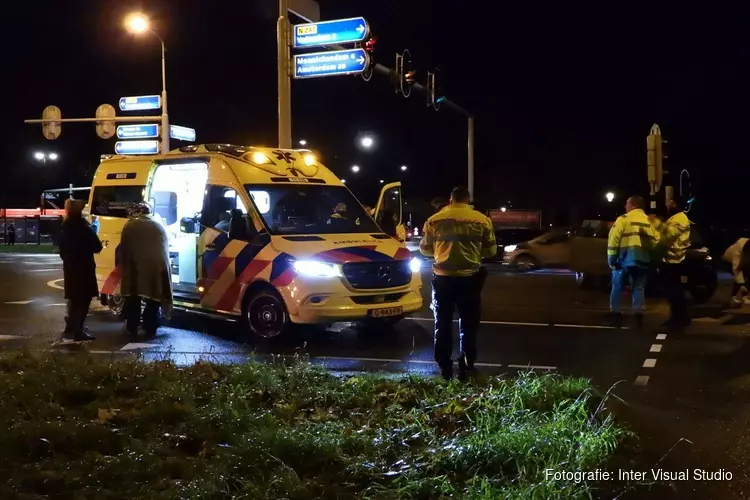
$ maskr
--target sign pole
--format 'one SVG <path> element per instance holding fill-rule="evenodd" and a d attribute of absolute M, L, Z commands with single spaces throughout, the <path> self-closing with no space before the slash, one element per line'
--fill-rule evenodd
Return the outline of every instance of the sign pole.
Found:
<path fill-rule="evenodd" d="M 474 128 L 475 120 L 473 116 L 468 116 L 468 130 L 467 149 L 468 183 L 467 187 L 469 191 L 472 202 L 474 201 L 474 163 L 475 159 L 474 155 L 475 149 L 475 135 Z"/>
<path fill-rule="evenodd" d="M 162 103 L 161 126 L 161 154 L 167 154 L 170 150 L 170 131 L 167 104 L 166 75 L 166 49 L 163 40 L 160 38 L 162 54 L 161 61 L 162 83 L 162 88 L 161 99 Z"/>
<path fill-rule="evenodd" d="M 277 67 L 278 89 L 278 138 L 279 148 L 284 149 L 289 149 L 292 147 L 291 112 L 291 90 L 290 67 L 290 49 L 289 45 L 291 26 L 288 16 L 289 0 L 279 0 L 279 16 L 277 24 Z"/>

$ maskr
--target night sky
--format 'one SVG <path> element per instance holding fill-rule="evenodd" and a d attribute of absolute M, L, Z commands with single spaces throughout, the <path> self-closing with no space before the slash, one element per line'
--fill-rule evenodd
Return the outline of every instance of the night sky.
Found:
<path fill-rule="evenodd" d="M 671 170 L 689 169 L 697 196 L 696 217 L 746 222 L 750 173 L 746 158 L 750 47 L 745 13 L 654 9 L 572 8 L 568 2 L 556 7 L 533 3 L 476 2 L 475 7 L 498 5 L 497 10 L 478 10 L 469 2 L 414 0 L 319 0 L 323 19 L 365 16 L 378 40 L 375 58 L 392 68 L 397 50 L 410 49 L 423 81 L 427 69 L 440 65 L 448 98 L 477 114 L 477 202 L 484 207 L 497 207 L 510 201 L 515 208 L 545 208 L 549 213 L 566 211 L 571 204 L 594 210 L 603 205 L 605 191 L 618 193 L 618 209 L 627 193 L 646 194 L 645 137 L 652 123 L 659 123 L 668 142 Z M 158 41 L 148 37 L 136 38 L 122 30 L 122 17 L 133 9 L 149 14 L 167 45 L 167 74 L 171 123 L 197 128 L 198 142 L 276 145 L 276 6 L 273 0 L 207 2 L 199 0 L 134 2 L 106 0 L 47 1 L 15 3 L 2 17 L 0 33 L 4 53 L 1 163 L 10 175 L 2 184 L 0 206 L 35 206 L 41 188 L 89 184 L 100 154 L 113 152 L 114 140 L 97 139 L 93 124 L 65 124 L 60 140 L 45 141 L 39 126 L 23 125 L 23 118 L 38 118 L 46 104 L 59 105 L 65 117 L 90 117 L 101 103 L 116 105 L 120 96 L 159 93 L 161 85 Z M 350 76 L 293 82 L 293 128 L 295 140 L 305 138 L 364 201 L 372 201 L 380 180 L 405 180 L 407 198 L 415 201 L 447 194 L 454 185 L 466 182 L 466 119 L 448 110 L 428 110 L 422 95 L 400 98 L 389 81 L 376 76 L 370 83 Z M 356 147 L 356 136 L 371 131 L 377 139 L 377 149 L 367 154 Z M 32 154 L 35 150 L 56 151 L 62 156 L 57 165 L 35 163 Z M 356 162 L 363 170 L 356 182 L 347 169 Z M 398 169 L 403 163 L 410 167 L 405 175 Z"/>

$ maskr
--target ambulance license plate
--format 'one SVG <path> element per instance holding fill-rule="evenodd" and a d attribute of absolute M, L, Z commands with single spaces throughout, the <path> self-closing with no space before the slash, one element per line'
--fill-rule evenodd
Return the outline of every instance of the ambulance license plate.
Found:
<path fill-rule="evenodd" d="M 369 312 L 371 317 L 375 318 L 388 317 L 399 316 L 403 314 L 403 307 L 399 306 L 397 307 L 393 307 L 385 308 L 370 310 Z"/>

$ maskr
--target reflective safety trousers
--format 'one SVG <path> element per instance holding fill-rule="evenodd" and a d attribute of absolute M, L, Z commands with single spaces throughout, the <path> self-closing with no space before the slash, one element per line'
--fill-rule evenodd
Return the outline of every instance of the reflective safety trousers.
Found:
<path fill-rule="evenodd" d="M 652 260 L 652 253 L 660 238 L 659 233 L 650 222 L 644 211 L 640 209 L 634 209 L 617 219 L 609 232 L 607 254 L 610 267 L 648 267 Z"/>
<path fill-rule="evenodd" d="M 433 270 L 436 275 L 447 276 L 471 276 L 479 271 L 483 258 L 493 257 L 497 252 L 497 245 L 493 227 L 490 219 L 467 204 L 459 204 L 455 203 L 448 206 L 428 219 L 424 226 L 422 238 L 420 244 L 420 250 L 423 255 L 434 258 Z"/>

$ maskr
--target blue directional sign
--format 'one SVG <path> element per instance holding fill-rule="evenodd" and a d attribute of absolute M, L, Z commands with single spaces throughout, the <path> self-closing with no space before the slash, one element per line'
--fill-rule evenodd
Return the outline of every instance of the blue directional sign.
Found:
<path fill-rule="evenodd" d="M 140 139 L 159 138 L 159 124 L 138 124 L 136 125 L 121 125 L 117 127 L 117 139 Z"/>
<path fill-rule="evenodd" d="M 159 141 L 155 140 L 135 140 L 131 141 L 118 141 L 115 145 L 115 150 L 116 154 L 125 155 L 154 155 L 159 153 Z"/>
<path fill-rule="evenodd" d="M 119 101 L 119 106 L 122 111 L 155 110 L 161 108 L 161 96 L 157 95 L 150 95 L 146 96 L 121 97 Z"/>
<path fill-rule="evenodd" d="M 196 139 L 196 133 L 195 129 L 190 128 L 181 126 L 170 125 L 170 136 L 172 139 L 185 141 L 190 142 L 194 142 Z"/>
<path fill-rule="evenodd" d="M 343 19 L 314 23 L 303 24 L 294 26 L 294 35 L 293 44 L 295 48 L 301 48 L 323 46 L 335 44 L 361 42 L 369 35 L 369 27 L 366 21 L 362 16 L 357 18 Z"/>
<path fill-rule="evenodd" d="M 296 55 L 294 57 L 294 78 L 299 79 L 362 73 L 369 65 L 369 56 L 364 49 L 351 49 L 347 50 L 331 51 Z"/>

